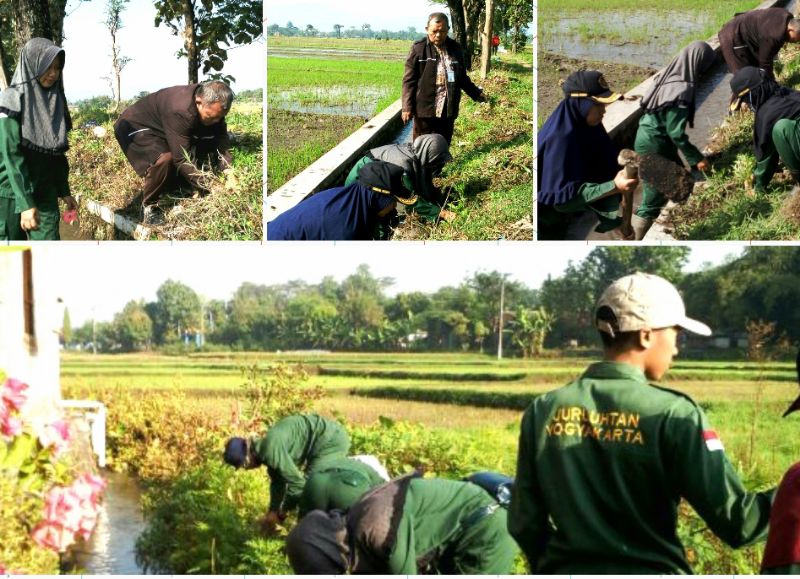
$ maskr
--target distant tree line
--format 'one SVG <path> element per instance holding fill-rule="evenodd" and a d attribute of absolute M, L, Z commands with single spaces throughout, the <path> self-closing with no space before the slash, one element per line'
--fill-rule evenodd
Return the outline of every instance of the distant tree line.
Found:
<path fill-rule="evenodd" d="M 640 270 L 670 278 L 683 292 L 690 316 L 707 322 L 717 333 L 744 334 L 748 322 L 765 321 L 775 323 L 774 340 L 800 341 L 800 264 L 800 247 L 753 247 L 729 262 L 692 273 L 684 272 L 690 249 L 685 247 L 599 247 L 580 262 L 570 262 L 562 275 L 545 280 L 540 288 L 531 288 L 520 282 L 507 279 L 498 271 L 476 273 L 457 285 L 443 287 L 431 293 L 413 291 L 387 295 L 394 280 L 375 276 L 365 264 L 340 282 L 328 276 L 316 285 L 297 280 L 275 285 L 243 283 L 229 300 L 205 300 L 185 284 L 169 280 L 160 285 L 155 302 L 131 301 L 108 323 L 87 323 L 71 332 L 71 345 L 91 343 L 93 337 L 102 351 L 137 351 L 178 344 L 219 346 L 241 350 L 287 350 L 320 349 L 360 351 L 461 351 L 494 353 L 498 345 L 501 294 L 503 301 L 503 350 L 513 355 L 535 356 L 544 348 L 599 345 L 592 318 L 594 305 L 602 290 L 614 279 Z"/>
<path fill-rule="evenodd" d="M 312 23 L 299 28 L 290 21 L 284 26 L 273 24 L 267 27 L 267 35 L 274 36 L 332 38 L 346 38 L 388 40 L 416 40 L 425 35 L 424 31 L 418 30 L 412 26 L 400 31 L 392 31 L 384 29 L 374 31 L 369 23 L 365 23 L 360 26 L 346 26 L 336 23 L 331 31 L 318 30 Z"/>
<path fill-rule="evenodd" d="M 400 31 L 376 30 L 367 22 L 358 26 L 335 24 L 331 30 L 319 30 L 312 24 L 296 26 L 291 20 L 284 26 L 272 23 L 267 29 L 267 34 L 272 36 L 349 38 L 384 40 L 417 40 L 425 35 L 424 28 L 426 14 L 420 14 L 420 30 L 412 26 Z M 533 0 L 495 0 L 493 8 L 493 30 L 500 38 L 503 45 L 514 51 L 522 49 L 530 39 L 529 27 L 533 19 Z M 452 35 L 465 50 L 465 54 L 470 61 L 479 52 L 480 34 L 485 22 L 486 8 L 485 0 L 447 0 L 450 15 Z"/>

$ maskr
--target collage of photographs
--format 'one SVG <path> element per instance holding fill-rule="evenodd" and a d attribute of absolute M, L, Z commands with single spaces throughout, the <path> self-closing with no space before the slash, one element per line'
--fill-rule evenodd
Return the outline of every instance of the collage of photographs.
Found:
<path fill-rule="evenodd" d="M 79 575 L 562 575 L 800 575 L 800 305 L 800 173 L 800 1 L 788 0 L 405 0 L 0 0 L 0 577 Z"/>

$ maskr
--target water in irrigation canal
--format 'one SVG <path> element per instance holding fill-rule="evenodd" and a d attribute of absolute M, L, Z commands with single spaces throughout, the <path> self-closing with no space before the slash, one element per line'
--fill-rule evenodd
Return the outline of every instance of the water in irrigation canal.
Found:
<path fill-rule="evenodd" d="M 121 574 L 143 574 L 142 570 L 135 562 L 135 541 L 145 528 L 141 507 L 141 491 L 135 478 L 123 473 L 103 472 L 108 482 L 97 525 L 85 550 L 75 553 L 76 568 L 86 574 L 116 575 Z"/>

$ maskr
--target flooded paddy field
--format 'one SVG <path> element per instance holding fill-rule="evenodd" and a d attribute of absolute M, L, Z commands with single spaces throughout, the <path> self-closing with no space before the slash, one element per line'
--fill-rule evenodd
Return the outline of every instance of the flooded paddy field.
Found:
<path fill-rule="evenodd" d="M 628 0 L 602 0 L 596 3 L 585 0 L 545 0 L 539 3 L 539 43 L 543 50 L 581 59 L 660 67 L 667 63 L 670 57 L 692 40 L 705 39 L 713 35 L 736 13 L 752 9 L 759 4 L 759 0 L 729 0 L 694 2 L 687 0 L 670 0 L 658 3 L 658 7 L 643 8 L 641 3 Z"/>
<path fill-rule="evenodd" d="M 405 58 L 409 52 L 412 41 L 404 40 L 378 40 L 323 38 L 297 37 L 279 37 L 269 36 L 267 48 L 269 56 L 276 56 L 293 54 L 300 55 L 334 55 L 349 54 L 353 56 L 388 59 Z"/>
<path fill-rule="evenodd" d="M 538 91 L 537 126 L 541 126 L 563 98 L 563 91 L 559 85 L 559 81 L 566 78 L 571 72 L 583 69 L 591 69 L 602 70 L 609 85 L 615 91 L 622 92 L 632 88 L 656 72 L 656 68 L 652 67 L 594 61 L 567 57 L 556 53 L 540 51 L 538 69 Z"/>
<path fill-rule="evenodd" d="M 307 56 L 276 55 L 271 41 L 268 62 L 268 164 L 267 193 L 273 192 L 312 163 L 368 120 L 400 97 L 404 59 L 398 55 L 392 60 L 361 58 L 357 51 L 350 50 L 353 40 L 342 41 L 341 49 L 334 58 L 329 54 L 331 39 L 302 39 L 307 40 L 327 40 L 326 46 L 293 49 L 307 51 Z"/>

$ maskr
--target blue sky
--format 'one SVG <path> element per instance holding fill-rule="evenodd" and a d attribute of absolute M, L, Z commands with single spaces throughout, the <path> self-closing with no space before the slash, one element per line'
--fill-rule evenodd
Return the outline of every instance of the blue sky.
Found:
<path fill-rule="evenodd" d="M 186 59 L 176 59 L 175 53 L 182 47 L 182 39 L 172 35 L 166 26 L 154 27 L 155 11 L 152 0 L 130 0 L 122 15 L 123 27 L 118 34 L 118 42 L 122 48 L 122 54 L 133 59 L 122 72 L 122 97 L 127 99 L 143 91 L 152 92 L 161 88 L 188 83 Z M 99 95 L 111 95 L 108 81 L 101 78 L 110 75 L 111 37 L 104 25 L 105 0 L 78 1 L 69 0 L 64 25 L 66 60 L 64 75 L 67 97 L 70 102 Z M 263 41 L 231 50 L 223 72 L 236 77 L 235 90 L 263 88 L 265 80 L 265 47 Z"/>

